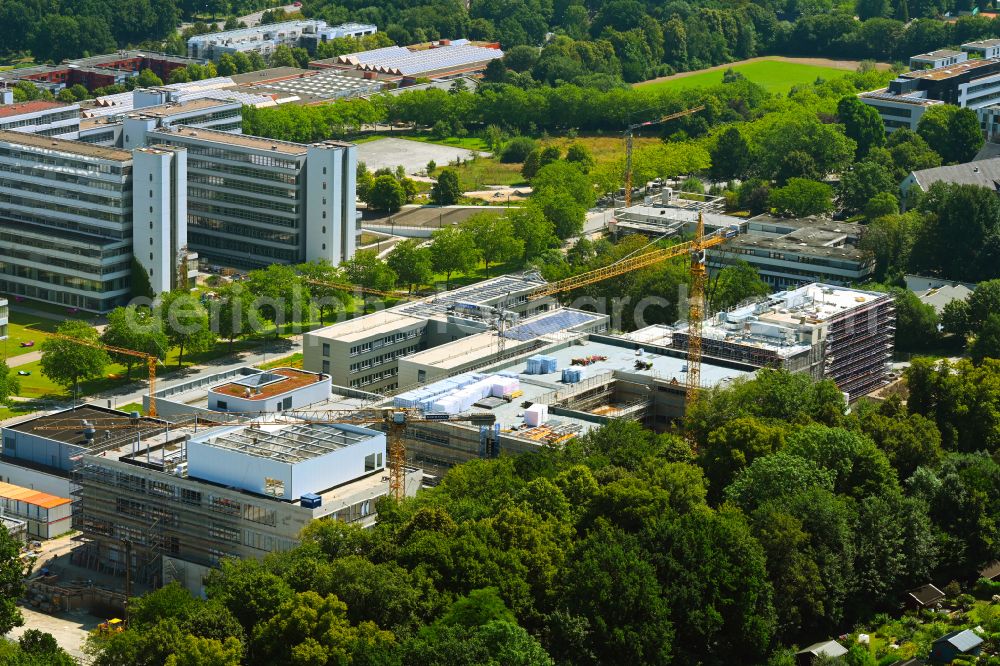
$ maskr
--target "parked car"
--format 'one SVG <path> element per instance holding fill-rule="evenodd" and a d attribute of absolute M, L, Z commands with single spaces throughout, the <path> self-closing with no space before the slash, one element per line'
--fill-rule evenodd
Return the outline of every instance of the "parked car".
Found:
<path fill-rule="evenodd" d="M 32 340 L 27 340 L 29 341 L 25 341 L 21 342 L 19 346 L 22 348 L 33 347 L 36 343 Z"/>

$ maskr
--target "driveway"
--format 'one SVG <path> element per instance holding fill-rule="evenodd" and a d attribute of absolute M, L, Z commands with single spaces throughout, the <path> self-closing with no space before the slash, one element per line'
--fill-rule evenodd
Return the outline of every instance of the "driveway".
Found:
<path fill-rule="evenodd" d="M 470 159 L 476 151 L 455 147 L 396 138 L 384 138 L 358 144 L 358 162 L 364 162 L 369 171 L 385 168 L 394 169 L 401 164 L 409 175 L 424 171 L 428 163 L 433 160 L 440 168 L 458 159 Z M 485 157 L 489 153 L 477 153 Z"/>

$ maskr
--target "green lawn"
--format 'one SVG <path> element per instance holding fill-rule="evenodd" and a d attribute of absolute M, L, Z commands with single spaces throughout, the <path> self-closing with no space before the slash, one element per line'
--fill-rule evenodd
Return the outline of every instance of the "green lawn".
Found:
<path fill-rule="evenodd" d="M 474 151 L 488 152 L 489 148 L 483 139 L 477 136 L 454 137 L 454 136 L 442 138 L 425 133 L 402 134 L 393 132 L 391 135 L 380 135 L 380 139 L 389 136 L 422 142 L 461 148 Z"/>
<path fill-rule="evenodd" d="M 525 178 L 520 174 L 521 164 L 504 164 L 493 158 L 479 157 L 479 158 L 467 161 L 459 167 L 447 167 L 454 170 L 458 173 L 460 189 L 464 192 L 482 190 L 491 185 L 511 186 L 516 185 L 527 185 Z"/>
<path fill-rule="evenodd" d="M 792 63 L 770 60 L 734 66 L 734 70 L 741 73 L 749 80 L 760 85 L 770 92 L 779 93 L 787 93 L 794 85 L 814 82 L 818 78 L 828 79 L 847 74 L 847 70 L 797 63 Z M 665 81 L 638 85 L 658 89 L 670 88 L 679 90 L 713 86 L 721 83 L 726 68 L 703 72 Z"/>
<path fill-rule="evenodd" d="M 9 315 L 8 338 L 5 343 L 6 353 L 7 358 L 38 350 L 42 341 L 49 332 L 54 332 L 59 322 L 29 314 L 11 311 Z M 21 347 L 20 343 L 34 340 L 35 347 Z"/>

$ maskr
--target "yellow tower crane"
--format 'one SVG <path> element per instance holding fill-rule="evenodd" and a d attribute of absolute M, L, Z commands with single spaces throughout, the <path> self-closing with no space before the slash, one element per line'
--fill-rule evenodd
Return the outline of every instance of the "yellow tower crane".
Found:
<path fill-rule="evenodd" d="M 139 351 L 107 345 L 99 342 L 94 342 L 55 333 L 48 337 L 62 340 L 92 348 L 102 349 L 109 352 L 131 356 L 143 359 L 146 363 L 148 375 L 148 386 L 149 404 L 148 413 L 150 417 L 157 417 L 155 398 L 156 366 L 160 359 L 155 355 Z"/>
<path fill-rule="evenodd" d="M 624 133 L 626 145 L 625 186 L 625 207 L 631 207 L 633 183 L 633 137 L 635 131 L 647 127 L 661 124 L 665 122 L 696 113 L 706 108 L 702 105 L 682 111 L 670 114 L 657 119 L 629 125 Z"/>

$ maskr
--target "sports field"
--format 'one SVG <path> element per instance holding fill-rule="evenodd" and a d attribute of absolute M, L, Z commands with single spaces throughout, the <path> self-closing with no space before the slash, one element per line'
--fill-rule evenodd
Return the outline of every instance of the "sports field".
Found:
<path fill-rule="evenodd" d="M 794 85 L 813 82 L 818 78 L 829 79 L 853 71 L 853 66 L 841 66 L 833 67 L 801 62 L 791 62 L 770 58 L 729 65 L 724 65 L 694 72 L 686 72 L 676 75 L 638 84 L 638 86 L 680 90 L 721 84 L 725 70 L 729 68 L 741 73 L 749 80 L 760 85 L 770 92 L 787 93 Z"/>

